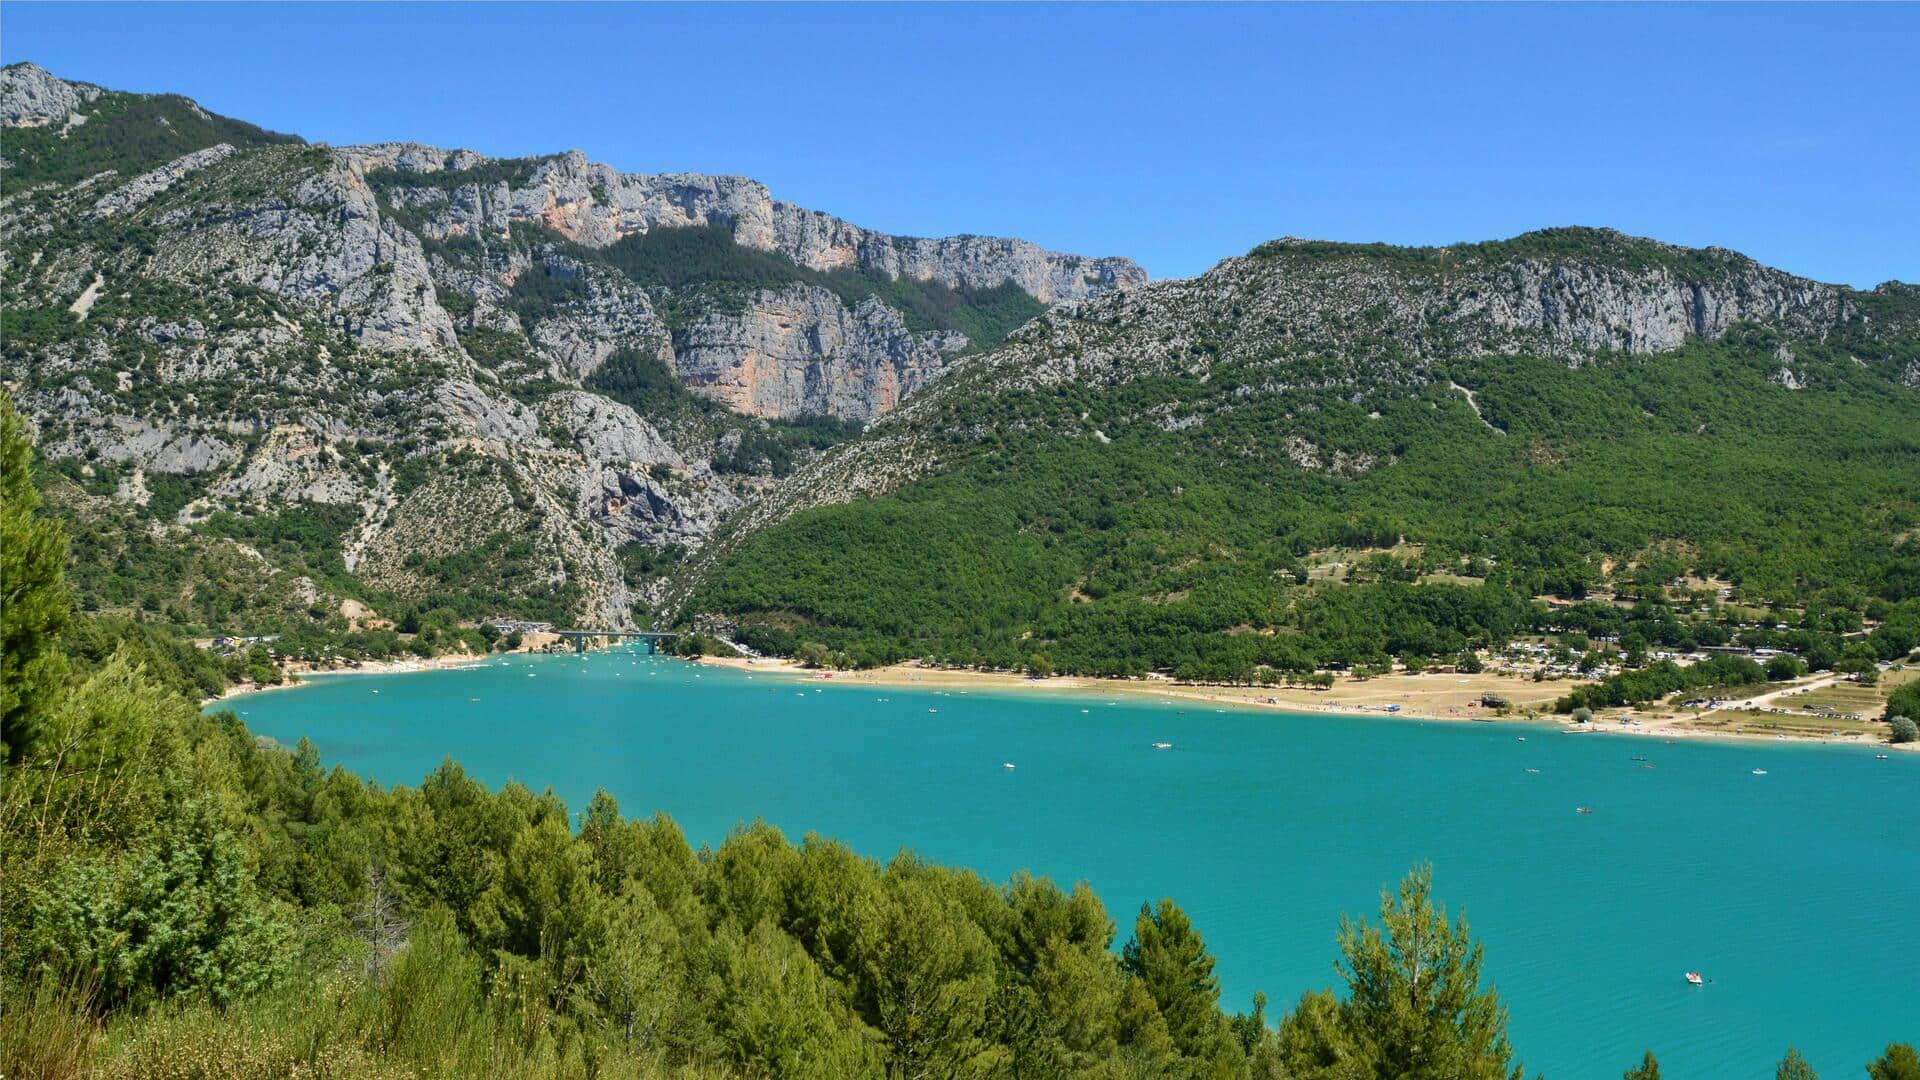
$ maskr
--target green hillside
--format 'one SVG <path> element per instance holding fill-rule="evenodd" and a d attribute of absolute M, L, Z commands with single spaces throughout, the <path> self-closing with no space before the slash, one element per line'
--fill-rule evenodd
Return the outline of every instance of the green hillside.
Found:
<path fill-rule="evenodd" d="M 749 538 L 699 586 L 688 609 L 736 617 L 746 640 L 789 654 L 811 640 L 866 664 L 911 658 L 1110 675 L 1162 670 L 1204 678 L 1250 679 L 1261 665 L 1280 671 L 1385 663 L 1387 657 L 1449 660 L 1465 648 L 1579 620 L 1533 599 L 1618 593 L 1647 603 L 1631 617 L 1675 644 L 1697 640 L 1677 578 L 1722 580 L 1744 601 L 1777 608 L 1818 630 L 1912 615 L 1920 590 L 1920 396 L 1894 377 L 1917 355 L 1915 337 L 1876 337 L 1861 320 L 1814 342 L 1750 324 L 1667 353 L 1566 359 L 1523 354 L 1408 358 L 1360 380 L 1347 373 L 1358 354 L 1395 355 L 1393 339 L 1324 351 L 1276 340 L 1270 352 L 1228 349 L 1187 371 L 1153 372 L 1102 386 L 1075 379 L 1037 387 L 981 371 L 913 416 L 912 428 L 942 449 L 938 473 L 877 497 L 812 508 Z M 1891 292 L 1873 301 L 1902 311 L 1912 298 Z M 1421 261 L 1348 248 L 1366 261 Z M 1777 375 L 1788 350 L 1799 390 Z"/>
<path fill-rule="evenodd" d="M 302 143 L 300 138 L 268 131 L 248 123 L 207 112 L 180 95 L 148 95 L 106 91 L 79 110 L 85 121 L 69 128 L 17 127 L 6 129 L 4 153 L 7 167 L 0 174 L 0 194 L 11 195 L 27 187 L 48 182 L 70 184 L 110 169 L 131 176 L 164 164 L 190 152 L 225 142 L 240 148 L 286 143 Z"/>

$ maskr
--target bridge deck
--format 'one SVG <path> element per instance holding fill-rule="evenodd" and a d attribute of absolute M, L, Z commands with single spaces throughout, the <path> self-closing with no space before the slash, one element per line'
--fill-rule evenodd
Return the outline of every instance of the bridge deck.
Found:
<path fill-rule="evenodd" d="M 552 631 L 556 636 L 571 640 L 576 652 L 584 652 L 590 639 L 602 638 L 637 639 L 647 641 L 650 651 L 654 651 L 658 643 L 663 640 L 676 639 L 682 635 L 678 632 L 666 631 L 632 631 L 569 629 Z"/>

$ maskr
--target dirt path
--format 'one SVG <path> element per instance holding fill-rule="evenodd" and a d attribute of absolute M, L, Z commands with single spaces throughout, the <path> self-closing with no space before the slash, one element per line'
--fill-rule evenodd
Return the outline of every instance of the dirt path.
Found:
<path fill-rule="evenodd" d="M 1476 415 L 1487 428 L 1497 434 L 1505 436 L 1506 432 L 1487 421 L 1478 404 L 1476 392 L 1450 380 L 1449 384 L 1452 389 L 1463 394 Z"/>
<path fill-rule="evenodd" d="M 1742 701 L 1725 704 L 1715 711 L 1730 710 L 1753 709 L 1767 705 L 1786 695 L 1825 688 L 1843 680 L 1844 676 L 1835 675 L 1800 684 L 1791 685 L 1746 699 Z"/>
<path fill-rule="evenodd" d="M 70 306 L 69 311 L 78 317 L 78 321 L 85 321 L 92 307 L 97 300 L 104 285 L 104 277 L 97 272 L 95 277 L 80 296 L 76 298 Z"/>

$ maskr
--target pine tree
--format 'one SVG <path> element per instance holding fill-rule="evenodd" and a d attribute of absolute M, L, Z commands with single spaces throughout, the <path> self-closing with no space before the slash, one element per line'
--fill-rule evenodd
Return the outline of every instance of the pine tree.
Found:
<path fill-rule="evenodd" d="M 1142 984 L 1154 1002 L 1177 1051 L 1184 1057 L 1212 1057 L 1223 1032 L 1223 1020 L 1218 1007 L 1219 985 L 1214 970 L 1215 962 L 1188 917 L 1171 899 L 1164 898 L 1156 905 L 1143 904 L 1136 921 L 1134 936 L 1123 949 L 1122 970 Z"/>
<path fill-rule="evenodd" d="M 59 634 L 67 619 L 69 607 L 62 574 L 67 542 L 58 526 L 36 512 L 40 502 L 31 473 L 32 446 L 24 422 L 4 395 L 0 395 L 0 751 L 8 765 L 17 763 L 30 752 L 45 724 L 66 674 L 65 658 L 57 648 Z"/>
<path fill-rule="evenodd" d="M 1506 1038 L 1507 1013 L 1494 991 L 1478 988 L 1484 950 L 1470 936 L 1464 918 L 1451 925 L 1431 897 L 1431 867 L 1418 867 L 1402 881 L 1396 896 L 1383 891 L 1380 916 L 1383 929 L 1343 919 L 1339 940 L 1344 959 L 1337 967 L 1348 981 L 1349 999 L 1342 1008 L 1342 1026 L 1369 1067 L 1367 1075 L 1415 1080 L 1492 1080 L 1509 1074 L 1521 1076 Z"/>
<path fill-rule="evenodd" d="M 1900 1043 L 1889 1045 L 1882 1057 L 1867 1065 L 1866 1070 L 1872 1080 L 1920 1080 L 1920 1056 L 1911 1044 Z"/>
<path fill-rule="evenodd" d="M 1790 1047 L 1776 1070 L 1776 1080 L 1819 1080 L 1818 1075 L 1796 1048 Z"/>

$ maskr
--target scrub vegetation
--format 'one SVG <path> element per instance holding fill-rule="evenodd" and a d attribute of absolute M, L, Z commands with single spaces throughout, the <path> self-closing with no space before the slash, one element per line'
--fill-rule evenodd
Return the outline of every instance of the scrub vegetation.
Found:
<path fill-rule="evenodd" d="M 1779 634 L 1823 671 L 1857 647 L 1884 661 L 1905 656 L 1920 629 L 1920 396 L 1828 348 L 1822 390 L 1788 390 L 1770 378 L 1772 338 L 1757 332 L 1658 356 L 1615 358 L 1580 367 L 1525 356 L 1454 362 L 1448 380 L 1475 388 L 1479 417 L 1446 381 L 1386 391 L 1356 405 L 1339 390 L 1242 396 L 1245 379 L 1215 365 L 1209 376 L 949 395 L 925 429 L 954 435 L 946 469 L 882 496 L 813 508 L 751 537 L 704 582 L 688 607 L 731 614 L 755 647 L 791 655 L 805 642 L 817 642 L 865 664 L 912 658 L 1021 670 L 1037 655 L 1062 674 L 1139 675 L 1152 670 L 1226 682 L 1325 667 L 1450 662 L 1465 649 L 1498 647 L 1520 634 L 1576 634 L 1612 643 L 1688 648 Z M 1355 476 L 1297 467 L 1272 429 L 1301 426 L 1315 445 L 1379 464 Z M 1609 703 L 1645 700 L 1657 679 L 1629 678 L 1608 689 Z M 1167 413 L 1205 418 L 1168 431 Z"/>
<path fill-rule="evenodd" d="M 1223 1007 L 1205 938 L 1171 898 L 1149 901 L 1120 926 L 1092 891 L 1019 875 L 1001 885 L 903 853 L 883 865 L 817 835 L 795 844 L 764 823 L 740 827 L 719 848 L 694 850 L 670 819 L 628 820 L 603 792 L 576 821 L 558 798 L 514 784 L 489 792 L 449 760 L 415 787 L 383 788 L 322 764 L 311 742 L 289 749 L 254 738 L 232 713 L 203 714 L 192 699 L 197 651 L 72 609 L 62 573 L 67 538 L 39 506 L 22 421 L 0 401 L 0 554 L 7 592 L 0 614 L 0 714 L 6 782 L 0 793 L 0 935 L 0 1073 L 10 1076 L 625 1077 L 1100 1076 L 1104 1077 L 1521 1078 L 1506 1036 L 1507 1010 L 1483 981 L 1482 948 L 1433 901 L 1431 870 L 1420 867 L 1382 898 L 1377 922 L 1343 922 L 1336 941 L 1341 990 L 1309 991 L 1275 1024 L 1258 994 L 1244 1014 Z M 1875 1077 L 1911 1077 L 1912 1049 L 1896 1046 L 1870 1068 Z"/>

